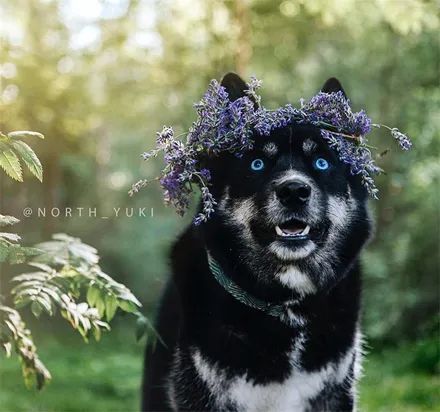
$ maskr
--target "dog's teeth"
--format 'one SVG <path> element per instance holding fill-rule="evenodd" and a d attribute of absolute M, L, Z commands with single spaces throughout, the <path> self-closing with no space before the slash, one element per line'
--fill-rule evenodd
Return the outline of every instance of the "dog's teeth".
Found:
<path fill-rule="evenodd" d="M 303 235 L 307 235 L 310 231 L 310 227 L 308 224 L 304 230 L 303 230 L 301 234 Z"/>
<path fill-rule="evenodd" d="M 293 233 L 287 232 L 283 230 L 278 226 L 275 227 L 275 232 L 276 230 L 277 235 L 285 237 L 299 236 L 306 235 L 310 232 L 310 226 L 308 225 L 302 230 L 304 231 Z"/>
<path fill-rule="evenodd" d="M 275 227 L 276 233 L 280 236 L 285 236 L 285 233 L 281 230 L 282 229 L 278 226 Z"/>

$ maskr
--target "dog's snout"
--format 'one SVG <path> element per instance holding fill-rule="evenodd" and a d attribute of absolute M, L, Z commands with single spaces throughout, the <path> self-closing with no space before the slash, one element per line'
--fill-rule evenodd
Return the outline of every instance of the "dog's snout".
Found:
<path fill-rule="evenodd" d="M 304 182 L 300 181 L 288 181 L 283 183 L 276 187 L 276 194 L 281 203 L 285 206 L 288 207 L 303 205 L 307 202 L 310 197 L 311 193 L 311 187 Z"/>

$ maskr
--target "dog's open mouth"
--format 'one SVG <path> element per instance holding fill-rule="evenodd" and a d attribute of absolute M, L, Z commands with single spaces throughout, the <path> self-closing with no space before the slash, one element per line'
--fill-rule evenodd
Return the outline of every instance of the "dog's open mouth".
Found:
<path fill-rule="evenodd" d="M 288 221 L 276 226 L 275 230 L 278 237 L 287 240 L 304 240 L 309 238 L 310 226 L 304 222 L 300 221 L 296 219 L 292 219 Z"/>

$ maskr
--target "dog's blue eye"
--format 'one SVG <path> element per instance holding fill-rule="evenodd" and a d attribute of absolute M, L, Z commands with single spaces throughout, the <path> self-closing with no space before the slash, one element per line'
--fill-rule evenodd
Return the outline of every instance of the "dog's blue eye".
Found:
<path fill-rule="evenodd" d="M 314 164 L 316 169 L 321 170 L 326 170 L 329 168 L 329 164 L 327 160 L 323 158 L 320 158 L 316 159 Z"/>
<path fill-rule="evenodd" d="M 260 171 L 264 169 L 264 161 L 260 159 L 254 159 L 251 164 L 251 169 L 255 171 Z"/>

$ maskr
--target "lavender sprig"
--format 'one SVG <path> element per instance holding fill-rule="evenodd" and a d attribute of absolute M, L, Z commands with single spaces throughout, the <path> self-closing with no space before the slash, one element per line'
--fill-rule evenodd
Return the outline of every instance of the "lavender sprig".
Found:
<path fill-rule="evenodd" d="M 250 97 L 250 99 L 254 101 L 257 106 L 260 106 L 261 102 L 261 96 L 257 94 L 258 89 L 260 89 L 262 85 L 262 81 L 257 79 L 256 77 L 252 76 L 250 79 L 249 83 L 247 83 L 248 89 L 245 91 L 246 95 Z"/>
<path fill-rule="evenodd" d="M 393 136 L 400 146 L 402 150 L 410 150 L 412 146 L 412 142 L 410 140 L 406 135 L 402 133 L 396 128 L 392 128 L 391 131 L 391 135 Z"/>

